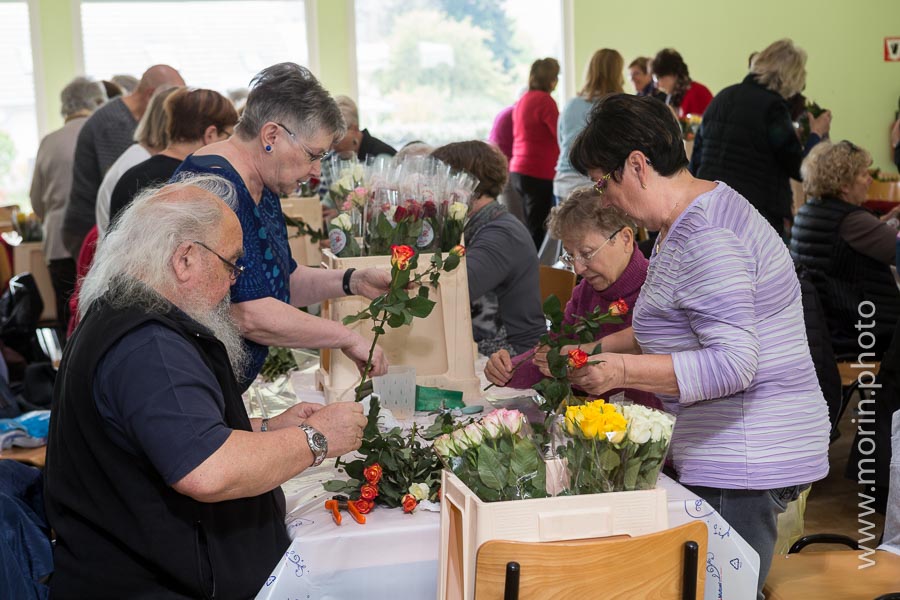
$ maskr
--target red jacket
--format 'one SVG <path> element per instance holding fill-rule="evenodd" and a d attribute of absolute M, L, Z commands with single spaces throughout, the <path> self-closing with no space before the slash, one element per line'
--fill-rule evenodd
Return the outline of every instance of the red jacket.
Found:
<path fill-rule="evenodd" d="M 678 114 L 679 118 L 684 118 L 689 114 L 701 116 L 713 99 L 713 95 L 707 87 L 693 80 L 685 93 Z"/>
<path fill-rule="evenodd" d="M 559 112 L 556 102 L 549 93 L 538 90 L 531 90 L 520 98 L 513 110 L 513 156 L 509 166 L 511 172 L 547 180 L 553 180 L 559 153 L 557 138 L 557 124 Z"/>

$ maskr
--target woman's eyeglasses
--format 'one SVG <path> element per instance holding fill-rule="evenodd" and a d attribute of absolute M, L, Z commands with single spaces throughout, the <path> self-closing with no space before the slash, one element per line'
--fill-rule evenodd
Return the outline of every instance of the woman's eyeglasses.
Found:
<path fill-rule="evenodd" d="M 560 257 L 560 260 L 569 267 L 573 267 L 576 261 L 583 265 L 587 265 L 597 254 L 600 250 L 612 240 L 625 227 L 620 227 L 609 236 L 604 243 L 594 250 L 582 255 L 577 254 L 573 255 L 566 252 Z"/>
<path fill-rule="evenodd" d="M 228 260 L 203 242 L 194 239 L 193 243 L 197 244 L 212 253 L 229 269 L 231 280 L 236 281 L 239 276 L 244 272 L 245 268 L 234 263 Z"/>
<path fill-rule="evenodd" d="M 312 153 L 310 149 L 297 138 L 293 132 L 284 125 L 280 123 L 275 123 L 285 130 L 293 140 L 299 144 L 306 154 L 310 163 L 323 160 L 331 154 L 331 150 L 325 150 L 316 154 Z"/>

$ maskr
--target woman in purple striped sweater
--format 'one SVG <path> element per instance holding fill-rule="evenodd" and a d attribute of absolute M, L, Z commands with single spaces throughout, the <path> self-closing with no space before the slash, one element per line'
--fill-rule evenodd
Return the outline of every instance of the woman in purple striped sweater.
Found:
<path fill-rule="evenodd" d="M 828 414 L 807 345 L 799 285 L 787 248 L 762 216 L 740 195 L 723 183 L 696 179 L 689 173 L 679 126 L 664 105 L 653 98 L 618 95 L 600 101 L 571 151 L 572 166 L 593 178 L 605 204 L 619 207 L 640 224 L 660 233 L 651 257 L 647 277 L 634 309 L 632 327 L 602 338 L 603 353 L 593 358 L 602 362 L 577 371 L 571 378 L 584 389 L 598 394 L 612 388 L 632 388 L 657 393 L 668 410 L 678 415 L 670 452 L 680 482 L 709 502 L 760 555 L 759 598 L 776 543 L 776 517 L 803 488 L 827 475 Z"/>

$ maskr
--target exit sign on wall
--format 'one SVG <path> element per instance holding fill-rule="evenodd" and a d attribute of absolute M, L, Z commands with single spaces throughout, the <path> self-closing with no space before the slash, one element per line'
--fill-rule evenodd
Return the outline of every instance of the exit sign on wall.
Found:
<path fill-rule="evenodd" d="M 889 62 L 900 62 L 900 37 L 884 37 L 884 61 Z"/>

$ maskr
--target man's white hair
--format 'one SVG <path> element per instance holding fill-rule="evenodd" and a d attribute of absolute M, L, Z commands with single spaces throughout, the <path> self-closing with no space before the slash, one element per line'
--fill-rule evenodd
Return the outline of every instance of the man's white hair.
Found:
<path fill-rule="evenodd" d="M 150 310 L 164 310 L 167 304 L 160 295 L 173 290 L 175 282 L 171 259 L 178 246 L 186 241 L 208 241 L 211 234 L 217 235 L 224 213 L 221 205 L 212 196 L 219 197 L 229 208 L 236 208 L 237 199 L 234 186 L 224 178 L 212 175 L 186 174 L 176 182 L 143 190 L 119 216 L 112 228 L 98 246 L 91 269 L 82 282 L 78 304 L 79 314 L 83 317 L 94 302 L 104 296 L 111 287 L 115 288 L 109 299 L 116 306 L 139 304 Z M 157 294 L 146 294 L 148 287 Z"/>

